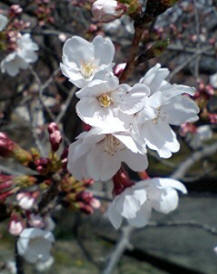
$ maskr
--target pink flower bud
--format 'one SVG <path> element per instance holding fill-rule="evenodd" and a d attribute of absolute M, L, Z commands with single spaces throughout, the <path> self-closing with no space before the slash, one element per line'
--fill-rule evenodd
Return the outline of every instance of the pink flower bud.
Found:
<path fill-rule="evenodd" d="M 81 211 L 82 211 L 87 214 L 93 214 L 94 211 L 93 208 L 89 205 L 86 204 L 82 202 L 80 203 L 79 204 Z"/>
<path fill-rule="evenodd" d="M 193 124 L 189 123 L 185 123 L 181 125 L 180 131 L 180 135 L 182 136 L 186 136 L 187 133 L 191 133 L 193 134 L 197 132 L 197 127 Z"/>
<path fill-rule="evenodd" d="M 90 201 L 90 205 L 95 209 L 96 209 L 100 208 L 101 204 L 99 200 L 94 198 Z"/>
<path fill-rule="evenodd" d="M 97 0 L 93 3 L 92 8 L 92 13 L 94 17 L 97 21 L 106 22 L 112 21 L 123 14 L 123 10 L 120 9 L 119 4 L 117 1 L 113 0 Z"/>
<path fill-rule="evenodd" d="M 118 78 L 120 76 L 125 69 L 127 64 L 128 63 L 120 63 L 122 64 L 117 64 L 114 69 L 114 73 Z"/>
<path fill-rule="evenodd" d="M 22 13 L 23 9 L 19 6 L 21 5 L 15 4 L 11 6 L 10 9 L 10 16 L 14 16 L 19 14 Z"/>
<path fill-rule="evenodd" d="M 51 134 L 50 135 L 50 140 L 51 146 L 53 151 L 57 151 L 61 142 L 62 142 L 62 137 L 60 131 L 56 131 Z"/>
<path fill-rule="evenodd" d="M 57 124 L 53 122 L 49 124 L 48 127 L 48 131 L 50 134 L 56 131 L 59 131 L 59 128 Z"/>
<path fill-rule="evenodd" d="M 12 140 L 11 141 L 7 135 L 1 132 L 0 133 L 0 156 L 7 157 L 9 157 L 14 149 L 15 148 L 15 144 Z"/>
<path fill-rule="evenodd" d="M 9 231 L 12 235 L 16 236 L 20 235 L 23 230 L 25 227 L 25 225 L 23 221 L 15 215 L 14 214 L 11 218 L 11 219 L 9 223 Z"/>
<path fill-rule="evenodd" d="M 10 175 L 8 175 L 0 174 L 0 192 L 4 191 L 11 187 L 13 184 L 13 177 Z"/>
<path fill-rule="evenodd" d="M 62 141 L 61 131 L 60 133 L 59 128 L 57 124 L 53 122 L 51 123 L 50 123 L 48 127 L 48 131 L 50 136 L 50 141 L 52 149 L 54 152 L 58 150 L 59 146 Z"/>

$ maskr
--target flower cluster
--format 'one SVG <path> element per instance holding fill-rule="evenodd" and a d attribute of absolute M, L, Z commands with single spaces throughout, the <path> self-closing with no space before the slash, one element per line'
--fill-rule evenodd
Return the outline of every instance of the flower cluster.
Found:
<path fill-rule="evenodd" d="M 2 73 L 6 73 L 11 76 L 15 76 L 19 73 L 20 69 L 27 69 L 30 63 L 34 63 L 38 58 L 36 51 L 38 50 L 38 46 L 31 38 L 30 34 L 26 33 L 27 34 L 21 34 L 22 30 L 29 26 L 29 24 L 17 19 L 16 16 L 22 12 L 22 10 L 19 5 L 12 5 L 7 16 L 0 14 L 0 29 L 1 33 L 0 38 L 0 48 L 6 52 L 6 56 L 3 59 L 0 64 L 1 70 Z"/>
<path fill-rule="evenodd" d="M 79 37 L 75 36 L 65 42 L 63 49 L 63 62 L 61 66 L 63 74 L 68 77 L 71 82 L 81 89 L 75 95 L 80 99 L 76 106 L 76 111 L 81 120 L 92 126 L 91 130 L 83 133 L 77 137 L 77 141 L 72 144 L 69 149 L 69 155 L 68 168 L 76 178 L 80 179 L 91 178 L 98 180 L 107 180 L 112 178 L 121 166 L 121 162 L 125 162 L 129 167 L 135 171 L 142 171 L 146 169 L 148 164 L 147 159 L 147 147 L 156 151 L 160 157 L 167 158 L 171 157 L 172 153 L 177 152 L 180 147 L 175 134 L 170 125 L 180 125 L 185 122 L 192 122 L 198 120 L 199 107 L 185 94 L 194 95 L 194 89 L 190 87 L 181 85 L 171 84 L 165 80 L 169 73 L 168 69 L 162 68 L 158 63 L 144 75 L 138 83 L 133 86 L 126 84 L 120 84 L 118 78 L 114 75 L 112 69 L 115 48 L 110 39 L 96 36 L 91 43 Z"/>
<path fill-rule="evenodd" d="M 148 168 L 147 148 L 154 150 L 163 158 L 169 158 L 173 153 L 178 151 L 180 146 L 171 125 L 178 126 L 185 122 L 195 122 L 198 118 L 199 108 L 189 96 L 194 94 L 194 88 L 182 85 L 171 84 L 165 79 L 169 74 L 169 70 L 157 64 L 142 77 L 139 82 L 132 86 L 125 83 L 120 83 L 118 78 L 113 72 L 113 63 L 115 48 L 111 40 L 98 35 L 90 43 L 77 35 L 67 40 L 63 48 L 63 59 L 61 66 L 63 74 L 75 85 L 80 88 L 75 95 L 80 99 L 76 106 L 77 114 L 83 122 L 91 126 L 90 130 L 80 134 L 75 142 L 70 145 L 68 159 L 68 170 L 79 180 L 91 178 L 98 181 L 106 181 L 112 178 L 121 168 L 122 163 L 126 163 L 133 171 L 141 172 Z M 134 189 L 143 188 L 142 201 L 138 203 L 137 210 L 131 215 L 130 219 L 141 215 L 139 209 L 149 198 L 154 196 L 158 188 L 163 188 L 163 192 L 168 193 L 168 196 L 175 195 L 172 187 L 177 188 L 183 192 L 186 192 L 179 182 L 155 185 L 150 181 L 152 185 L 150 192 L 146 184 L 141 183 L 129 190 L 134 198 Z M 110 218 L 116 227 L 120 226 L 121 216 L 126 217 L 126 214 L 121 214 L 116 224 L 112 219 L 111 210 L 117 206 L 113 205 L 109 211 Z M 124 191 L 114 203 L 121 206 L 126 195 Z M 178 203 L 174 200 L 172 208 Z M 137 219 L 130 222 L 138 223 Z M 160 192 L 158 199 L 162 198 Z M 168 212 L 172 210 L 167 208 Z"/>

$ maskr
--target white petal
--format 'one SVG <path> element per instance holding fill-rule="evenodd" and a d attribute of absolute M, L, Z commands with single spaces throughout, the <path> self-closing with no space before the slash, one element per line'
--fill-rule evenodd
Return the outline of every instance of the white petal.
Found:
<path fill-rule="evenodd" d="M 160 200 L 154 201 L 152 201 L 152 206 L 155 210 L 165 214 L 167 214 L 176 209 L 178 205 L 178 200 L 179 200 L 178 196 L 177 191 L 171 188 L 168 188 L 163 191 L 162 192 Z"/>
<path fill-rule="evenodd" d="M 81 76 L 81 72 L 77 70 L 72 67 L 70 67 L 61 63 L 60 66 L 62 72 L 64 76 L 65 76 L 70 79 L 68 80 L 75 85 L 80 88 L 85 87 L 83 86 L 87 85 L 88 81 L 84 79 L 82 75 Z"/>
<path fill-rule="evenodd" d="M 163 106 L 163 110 L 165 110 L 168 114 L 168 119 L 170 124 L 177 125 L 181 125 L 182 123 L 189 122 L 193 122 L 199 119 L 197 114 L 200 110 L 194 101 L 189 98 L 190 97 L 184 96 L 176 96 L 176 97 L 172 99 L 168 105 Z"/>
<path fill-rule="evenodd" d="M 99 63 L 100 64 L 111 64 L 113 60 L 114 56 L 115 50 L 114 46 L 112 42 L 109 38 L 103 38 L 102 36 L 98 35 L 93 39 L 94 51 L 96 61 L 97 59 Z"/>
<path fill-rule="evenodd" d="M 106 213 L 106 215 L 109 219 L 113 226 L 117 229 L 121 226 L 122 221 L 122 217 L 118 211 L 116 209 L 113 203 L 111 204 L 110 204 Z"/>
<path fill-rule="evenodd" d="M 129 149 L 128 151 L 127 149 L 120 152 L 122 161 L 126 163 L 131 169 L 138 172 L 138 171 L 142 171 L 146 170 L 148 166 L 148 162 L 147 157 L 148 156 L 137 153 L 132 153 Z"/>
<path fill-rule="evenodd" d="M 162 93 L 164 97 L 164 104 L 168 103 L 173 97 L 180 95 L 185 93 L 190 95 L 194 95 L 195 91 L 195 89 L 196 88 L 183 85 L 171 84 L 167 82 L 162 86 L 161 86 L 160 90 Z"/>
<path fill-rule="evenodd" d="M 154 67 L 149 70 L 146 74 L 140 81 L 140 83 L 143 83 L 147 85 L 150 89 L 152 94 L 157 91 L 158 91 L 163 81 L 169 74 L 169 70 L 166 68 L 161 68 L 161 66 L 160 64 L 156 64 Z"/>
<path fill-rule="evenodd" d="M 0 15 L 0 31 L 4 30 L 4 29 L 6 26 L 8 22 L 8 18 L 5 16 L 1 14 Z"/>
<path fill-rule="evenodd" d="M 151 214 L 151 207 L 149 202 L 146 202 L 140 209 L 137 213 L 135 217 L 127 220 L 133 226 L 139 228 L 146 226 L 148 224 Z"/>
<path fill-rule="evenodd" d="M 155 179 L 154 179 L 156 183 L 160 184 L 160 186 L 164 187 L 162 188 L 169 187 L 174 188 L 180 191 L 185 194 L 187 193 L 187 189 L 186 188 L 182 183 L 177 180 L 169 178 L 157 178 Z"/>
<path fill-rule="evenodd" d="M 96 180 L 96 181 L 100 180 L 105 181 L 111 179 L 116 173 L 120 168 L 121 164 L 121 162 L 119 158 L 116 154 L 112 155 L 109 154 L 103 150 L 103 145 L 105 144 L 100 145 L 102 144 L 94 146 L 88 155 L 86 160 L 88 173 L 92 179 Z"/>
<path fill-rule="evenodd" d="M 79 66 L 83 63 L 87 63 L 93 60 L 94 56 L 94 54 L 93 45 L 89 42 L 82 38 L 78 36 L 73 36 L 72 38 L 68 39 L 65 43 L 63 47 L 63 54 L 70 62 L 74 62 Z"/>
<path fill-rule="evenodd" d="M 140 152 L 138 147 L 133 138 L 127 133 L 123 133 L 125 132 L 121 133 L 114 133 L 114 136 L 119 140 L 131 151 L 135 153 L 136 153 Z"/>
<path fill-rule="evenodd" d="M 144 106 L 145 105 L 145 101 L 150 92 L 150 90 L 146 85 L 142 84 L 135 84 L 134 87 L 126 92 L 119 93 L 119 96 L 120 110 L 130 115 L 134 114 L 141 110 Z"/>
<path fill-rule="evenodd" d="M 169 126 L 168 124 L 160 121 L 156 123 L 153 123 L 152 121 L 148 121 L 144 123 L 141 133 L 145 141 L 150 148 L 151 149 L 155 150 L 159 153 L 160 157 L 167 158 L 171 156 L 171 152 L 177 152 L 180 148 L 180 146 L 176 138 L 175 134 Z"/>

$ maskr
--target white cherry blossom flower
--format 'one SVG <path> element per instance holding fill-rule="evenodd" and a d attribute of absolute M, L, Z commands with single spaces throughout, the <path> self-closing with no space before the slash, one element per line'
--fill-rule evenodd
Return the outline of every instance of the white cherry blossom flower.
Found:
<path fill-rule="evenodd" d="M 18 205 L 22 208 L 26 210 L 28 210 L 32 208 L 34 204 L 35 200 L 35 198 L 29 193 L 22 192 L 18 194 L 17 194 L 16 198 L 18 202 Z"/>
<path fill-rule="evenodd" d="M 8 23 L 8 18 L 5 16 L 1 14 L 0 15 L 0 31 L 3 31 Z"/>
<path fill-rule="evenodd" d="M 152 209 L 162 213 L 167 214 L 176 209 L 178 205 L 178 195 L 176 190 L 178 190 L 185 194 L 187 193 L 185 186 L 177 180 L 166 178 L 154 178 L 152 179 L 145 180 L 137 183 L 131 187 L 125 189 L 120 195 L 116 196 L 112 203 L 110 205 L 108 209 L 106 214 L 114 227 L 117 229 L 120 227 L 123 218 L 126 218 L 129 223 L 133 226 L 137 227 L 141 227 L 146 226 L 150 218 Z"/>
<path fill-rule="evenodd" d="M 114 56 L 115 51 L 114 46 L 112 42 L 109 38 L 104 38 L 99 35 L 94 38 L 92 42 L 88 42 L 88 41 L 78 36 L 74 36 L 66 41 L 63 47 L 63 59 L 61 64 L 60 64 L 62 72 L 69 80 L 71 82 L 78 87 L 81 88 L 85 86 L 94 79 L 103 79 L 105 74 L 109 71 L 112 71 L 112 63 Z"/>
<path fill-rule="evenodd" d="M 197 120 L 199 109 L 195 102 L 187 96 L 182 94 L 185 93 L 190 95 L 194 95 L 194 88 L 182 85 L 171 84 L 165 80 L 169 73 L 169 69 L 161 68 L 160 64 L 158 64 L 148 71 L 145 76 L 141 79 L 140 83 L 147 85 L 150 90 L 150 95 L 144 102 L 144 108 L 136 114 L 134 121 L 134 127 L 138 135 L 137 139 L 141 142 L 145 143 L 149 148 L 157 151 L 160 157 L 165 158 L 171 157 L 172 153 L 179 151 L 180 146 L 175 134 L 170 125 L 180 125 L 185 122 L 193 122 Z"/>
<path fill-rule="evenodd" d="M 54 238 L 52 233 L 48 231 L 46 231 L 36 228 L 26 228 L 28 229 L 24 229 L 19 238 L 17 244 L 18 251 L 19 255 L 23 256 L 25 260 L 31 263 L 46 262 L 50 257 L 50 250 L 54 241 Z"/>
<path fill-rule="evenodd" d="M 69 172 L 78 179 L 84 179 L 91 178 L 95 180 L 100 180 L 105 181 L 111 179 L 121 167 L 121 163 L 124 162 L 134 171 L 142 171 L 146 169 L 148 164 L 147 160 L 146 151 L 142 151 L 127 132 L 122 131 L 118 124 L 116 129 L 110 127 L 109 130 L 105 129 L 94 128 L 87 132 L 80 134 L 75 142 L 71 144 L 69 148 L 68 167 Z"/>
<path fill-rule="evenodd" d="M 10 220 L 9 225 L 9 232 L 13 235 L 17 236 L 20 235 L 23 230 L 25 226 L 22 220 L 19 219 L 15 217 L 14 217 Z"/>
<path fill-rule="evenodd" d="M 147 96 L 150 93 L 149 88 L 142 84 L 136 84 L 132 89 L 128 84 L 123 84 L 119 85 L 119 81 L 117 77 L 112 74 L 107 74 L 104 80 L 95 80 L 79 91 L 76 94 L 80 101 L 77 103 L 76 108 L 78 116 L 86 123 L 93 126 L 98 126 L 100 127 L 107 123 L 113 124 L 115 118 L 121 119 L 120 112 L 131 115 L 139 111 L 143 107 L 144 101 Z"/>
<path fill-rule="evenodd" d="M 119 3 L 115 0 L 97 0 L 93 3 L 92 8 L 92 13 L 94 17 L 97 21 L 106 22 L 112 21 L 113 20 L 120 16 L 122 14 L 122 10 L 117 7 L 119 7 Z"/>
<path fill-rule="evenodd" d="M 2 73 L 7 73 L 11 76 L 16 76 L 19 72 L 20 69 L 27 69 L 30 63 L 32 63 L 36 61 L 38 57 L 36 53 L 34 52 L 38 50 L 38 45 L 34 42 L 32 40 L 30 36 L 30 34 L 23 34 L 17 41 L 17 47 L 15 51 L 7 55 L 1 62 L 1 69 Z"/>

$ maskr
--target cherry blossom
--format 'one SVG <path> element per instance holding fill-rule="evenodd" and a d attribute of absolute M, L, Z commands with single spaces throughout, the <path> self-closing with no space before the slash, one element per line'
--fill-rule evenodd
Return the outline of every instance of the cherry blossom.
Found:
<path fill-rule="evenodd" d="M 115 19 L 123 13 L 123 12 L 119 7 L 119 3 L 115 0 L 97 0 L 93 3 L 92 8 L 92 13 L 95 19 L 102 22 L 107 22 L 111 21 Z"/>
<path fill-rule="evenodd" d="M 192 95 L 194 94 L 194 88 L 182 85 L 171 84 L 164 79 L 169 75 L 169 70 L 165 68 L 161 68 L 160 64 L 157 64 L 156 66 L 149 70 L 146 74 L 139 82 L 147 86 L 150 90 L 150 95 L 144 102 L 144 108 L 136 114 L 134 121 L 134 128 L 137 133 L 137 137 L 138 142 L 146 144 L 149 148 L 157 151 L 160 157 L 167 158 L 171 157 L 172 153 L 179 151 L 180 146 L 175 134 L 170 125 L 180 125 L 185 122 L 193 122 L 197 120 L 199 109 L 195 102 L 182 93 Z"/>
<path fill-rule="evenodd" d="M 18 194 L 17 194 L 16 198 L 20 207 L 26 210 L 31 209 L 33 207 L 35 200 L 35 199 L 30 193 L 26 193 L 22 192 Z"/>
<path fill-rule="evenodd" d="M 62 72 L 69 80 L 71 82 L 78 87 L 81 88 L 85 86 L 94 79 L 103 79 L 105 75 L 108 71 L 112 71 L 112 63 L 114 56 L 115 51 L 114 46 L 112 42 L 109 38 L 104 38 L 99 35 L 94 38 L 92 42 L 89 42 L 82 38 L 78 36 L 74 36 L 66 41 L 63 47 L 63 56 L 62 63 L 60 64 Z"/>
<path fill-rule="evenodd" d="M 20 69 L 27 69 L 30 63 L 34 63 L 37 59 L 38 57 L 36 53 L 34 52 L 38 50 L 38 45 L 34 42 L 32 40 L 30 36 L 30 34 L 25 34 L 20 36 L 17 41 L 17 47 L 15 51 L 7 55 L 1 62 L 1 69 L 2 73 L 7 73 L 11 76 L 16 76 L 19 72 Z"/>
<path fill-rule="evenodd" d="M 123 84 L 119 85 L 119 79 L 112 74 L 107 74 L 103 80 L 95 80 L 79 91 L 76 94 L 80 101 L 77 103 L 76 108 L 78 116 L 86 123 L 93 126 L 102 126 L 106 123 L 112 124 L 116 118 L 121 119 L 120 112 L 131 115 L 137 112 L 143 108 L 144 101 L 150 93 L 149 88 L 142 84 L 137 84 L 131 88 L 128 84 Z"/>
<path fill-rule="evenodd" d="M 187 193 L 185 186 L 177 180 L 166 178 L 154 178 L 138 182 L 130 187 L 126 188 L 120 195 L 117 195 L 110 205 L 106 214 L 114 227 L 117 229 L 120 227 L 123 218 L 126 218 L 129 223 L 133 226 L 137 227 L 141 227 L 146 226 L 151 216 L 152 209 L 153 209 L 161 213 L 167 214 L 176 209 L 178 205 L 178 195 L 176 190 L 178 190 L 185 194 Z"/>
<path fill-rule="evenodd" d="M 36 228 L 26 228 L 28 229 L 24 229 L 19 238 L 17 244 L 18 251 L 19 255 L 23 256 L 25 260 L 31 263 L 44 262 L 46 262 L 50 257 L 50 250 L 54 241 L 54 238 L 52 233 L 48 231 L 46 231 Z"/>
<path fill-rule="evenodd" d="M 147 160 L 146 151 L 142 151 L 128 133 L 124 131 L 120 131 L 121 128 L 117 125 L 118 130 L 113 128 L 105 129 L 94 128 L 87 132 L 80 134 L 75 142 L 71 144 L 69 148 L 68 167 L 69 172 L 78 179 L 82 179 L 91 178 L 95 180 L 100 180 L 105 181 L 112 178 L 120 168 L 122 162 L 124 162 L 133 170 L 138 171 L 142 171 L 146 169 L 148 164 Z"/>

